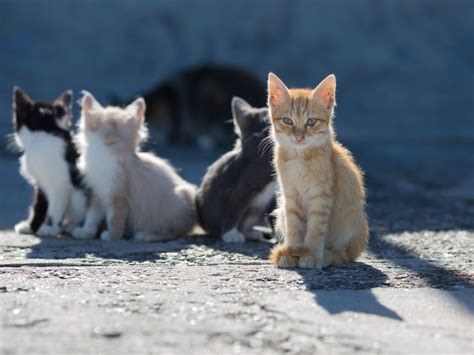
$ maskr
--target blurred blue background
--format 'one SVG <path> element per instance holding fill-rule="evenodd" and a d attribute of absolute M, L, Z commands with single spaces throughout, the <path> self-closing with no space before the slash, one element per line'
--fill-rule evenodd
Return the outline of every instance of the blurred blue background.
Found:
<path fill-rule="evenodd" d="M 11 131 L 11 94 L 13 85 L 19 85 L 35 98 L 52 101 L 62 90 L 72 88 L 76 93 L 86 88 L 104 103 L 110 96 L 129 97 L 150 88 L 171 75 L 205 64 L 222 64 L 235 66 L 265 80 L 269 71 L 275 72 L 290 86 L 314 86 L 329 73 L 335 73 L 338 80 L 336 127 L 339 139 L 353 150 L 358 161 L 367 172 L 369 190 L 399 191 L 432 196 L 457 196 L 472 198 L 474 191 L 474 120 L 473 113 L 474 53 L 474 2 L 470 0 L 359 0 L 312 1 L 308 0 L 202 0 L 198 1 L 68 0 L 0 0 L 0 113 L 2 117 L 0 132 L 2 137 Z M 160 152 L 181 168 L 186 177 L 198 183 L 207 164 L 221 152 L 198 153 L 192 149 L 164 147 Z M 8 171 L 8 175 L 20 180 L 17 173 Z M 3 151 L 3 157 L 15 157 Z"/>

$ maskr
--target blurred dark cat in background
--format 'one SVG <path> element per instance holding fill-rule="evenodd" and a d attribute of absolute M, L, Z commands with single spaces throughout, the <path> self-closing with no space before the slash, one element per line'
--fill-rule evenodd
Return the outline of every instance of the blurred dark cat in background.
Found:
<path fill-rule="evenodd" d="M 235 97 L 231 104 L 235 129 L 237 138 L 233 149 L 223 155 L 209 166 L 196 195 L 196 205 L 201 226 L 208 233 L 229 243 L 241 243 L 248 239 L 261 240 L 264 236 L 261 230 L 254 227 L 269 227 L 268 214 L 275 208 L 276 186 L 273 180 L 274 173 L 272 164 L 273 150 L 272 142 L 269 133 L 270 126 L 268 108 L 258 108 L 253 107 L 243 99 Z"/>
<path fill-rule="evenodd" d="M 140 93 L 145 99 L 147 107 L 146 120 L 150 129 L 155 130 L 154 138 L 160 143 L 184 144 L 196 146 L 204 150 L 219 147 L 231 147 L 233 140 L 230 103 L 233 96 L 239 96 L 254 106 L 259 107 L 266 106 L 266 89 L 264 83 L 249 73 L 236 68 L 214 65 L 205 65 L 198 68 L 182 72 L 164 81 L 149 91 Z M 129 104 L 118 100 L 112 100 L 112 104 Z"/>

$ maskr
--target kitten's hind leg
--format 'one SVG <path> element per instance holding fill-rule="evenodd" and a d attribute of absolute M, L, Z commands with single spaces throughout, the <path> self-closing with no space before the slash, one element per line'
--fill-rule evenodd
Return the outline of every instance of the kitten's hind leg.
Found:
<path fill-rule="evenodd" d="M 336 250 L 326 249 L 324 252 L 324 267 L 333 266 L 349 262 L 351 260 L 350 259 L 347 254 L 344 250 Z"/>
<path fill-rule="evenodd" d="M 354 262 L 362 253 L 366 249 L 367 245 L 368 229 L 366 224 L 363 224 L 360 229 L 359 233 L 352 237 L 352 239 L 346 244 L 337 248 L 327 248 L 324 253 L 324 267 L 333 266 L 345 263 Z"/>

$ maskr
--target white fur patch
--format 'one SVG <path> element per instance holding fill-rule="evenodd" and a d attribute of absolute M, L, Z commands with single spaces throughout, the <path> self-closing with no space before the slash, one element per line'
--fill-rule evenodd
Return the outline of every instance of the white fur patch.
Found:
<path fill-rule="evenodd" d="M 87 143 L 87 147 L 81 156 L 79 163 L 79 167 L 83 174 L 88 185 L 91 186 L 94 192 L 102 202 L 109 202 L 109 200 L 114 183 L 119 170 L 118 162 L 108 146 L 96 134 L 92 134 Z"/>
<path fill-rule="evenodd" d="M 263 190 L 254 197 L 251 203 L 252 207 L 255 207 L 260 210 L 264 210 L 269 204 L 273 199 L 275 197 L 276 187 L 276 183 L 272 181 L 268 184 L 266 186 Z"/>
<path fill-rule="evenodd" d="M 44 132 L 33 132 L 23 126 L 17 134 L 17 142 L 19 142 L 25 153 L 20 159 L 21 165 L 21 173 L 31 183 L 36 184 L 44 190 L 47 195 L 54 187 L 70 183 L 69 172 L 67 163 L 64 158 L 65 148 L 65 142 L 60 138 Z"/>
<path fill-rule="evenodd" d="M 31 230 L 29 221 L 27 220 L 23 221 L 22 221 L 15 225 L 14 229 L 16 233 L 21 234 L 32 234 L 32 230 Z"/>

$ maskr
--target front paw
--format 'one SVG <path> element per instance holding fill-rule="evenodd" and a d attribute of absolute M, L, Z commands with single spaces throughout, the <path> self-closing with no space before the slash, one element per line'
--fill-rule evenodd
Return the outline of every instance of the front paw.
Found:
<path fill-rule="evenodd" d="M 109 241 L 111 240 L 110 235 L 108 231 L 103 231 L 100 235 L 100 239 L 103 241 Z"/>
<path fill-rule="evenodd" d="M 61 228 L 58 226 L 42 225 L 39 229 L 36 234 L 41 237 L 57 237 L 61 232 Z"/>
<path fill-rule="evenodd" d="M 85 228 L 78 227 L 74 229 L 71 234 L 73 238 L 78 239 L 92 239 L 94 238 L 96 233 L 93 231 L 89 230 Z"/>
<path fill-rule="evenodd" d="M 26 220 L 24 221 L 22 221 L 15 225 L 14 229 L 16 233 L 21 234 L 33 234 L 33 233 L 32 229 L 31 231 L 30 222 Z"/>
<path fill-rule="evenodd" d="M 136 232 L 133 237 L 135 240 L 140 241 L 149 242 L 157 240 L 156 236 L 150 233 L 138 232 Z"/>
<path fill-rule="evenodd" d="M 323 265 L 323 260 L 320 260 L 312 255 L 308 255 L 300 257 L 299 262 L 299 267 L 305 269 L 322 269 Z"/>
<path fill-rule="evenodd" d="M 293 256 L 289 255 L 282 255 L 280 258 L 279 262 L 278 260 L 278 266 L 281 268 L 294 268 L 298 266 L 298 257 Z"/>
<path fill-rule="evenodd" d="M 236 229 L 235 228 L 233 229 L 228 231 L 222 235 L 222 239 L 224 242 L 231 243 L 241 243 L 245 242 L 245 236 Z"/>
<path fill-rule="evenodd" d="M 115 237 L 108 232 L 110 231 L 104 230 L 100 235 L 100 239 L 103 241 L 110 241 L 119 240 L 122 238 L 118 237 L 119 238 Z"/>

